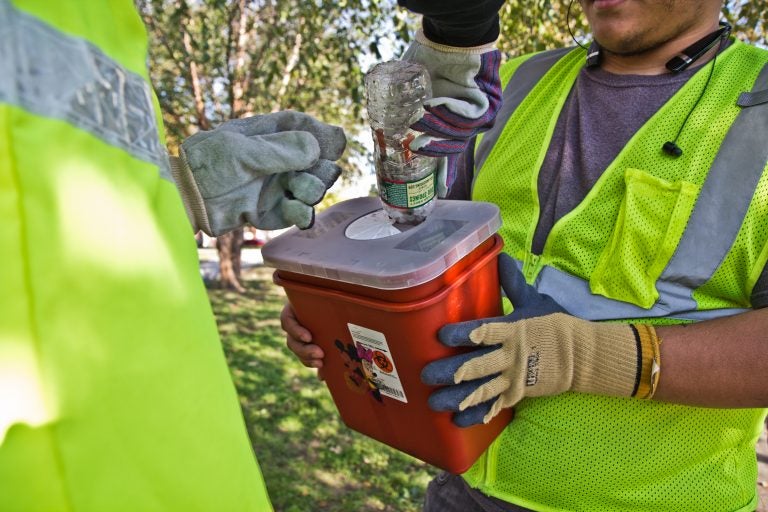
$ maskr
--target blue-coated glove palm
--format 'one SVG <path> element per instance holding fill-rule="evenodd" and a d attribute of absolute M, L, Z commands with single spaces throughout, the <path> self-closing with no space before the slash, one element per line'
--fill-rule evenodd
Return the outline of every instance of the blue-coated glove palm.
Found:
<path fill-rule="evenodd" d="M 468 396 L 482 385 L 493 379 L 495 375 L 472 381 L 454 384 L 454 376 L 458 368 L 471 359 L 483 356 L 499 349 L 501 345 L 491 346 L 478 346 L 470 340 L 470 333 L 484 324 L 503 322 L 508 323 L 558 313 L 563 313 L 567 311 L 550 297 L 539 293 L 536 289 L 527 283 L 522 273 L 508 254 L 502 253 L 498 258 L 500 284 L 505 294 L 513 305 L 514 311 L 508 315 L 449 324 L 440 329 L 438 337 L 443 344 L 452 347 L 477 347 L 469 352 L 432 362 L 423 369 L 421 379 L 426 385 L 445 386 L 431 394 L 429 404 L 432 409 L 439 411 L 458 411 L 453 418 L 454 423 L 463 427 L 481 423 L 492 407 L 493 399 L 461 411 L 459 405 Z"/>

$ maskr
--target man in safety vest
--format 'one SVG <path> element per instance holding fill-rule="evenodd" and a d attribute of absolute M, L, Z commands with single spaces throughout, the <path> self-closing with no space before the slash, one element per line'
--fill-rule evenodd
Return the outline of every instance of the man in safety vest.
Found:
<path fill-rule="evenodd" d="M 730 26 L 719 21 L 721 0 L 579 0 L 594 35 L 592 45 L 516 57 L 501 68 L 503 103 L 493 128 L 479 137 L 460 161 L 450 196 L 493 202 L 501 208 L 506 253 L 500 257 L 501 285 L 515 310 L 504 317 L 447 325 L 438 334 L 445 345 L 475 347 L 468 354 L 431 363 L 422 372 L 422 381 L 440 387 L 429 399 L 434 410 L 452 411 L 459 426 L 488 421 L 502 409 L 514 407 L 516 417 L 474 466 L 462 476 L 442 474 L 428 486 L 426 511 L 751 511 L 757 507 L 755 445 L 768 408 L 767 370 L 768 294 L 768 53 L 730 37 Z M 323 355 L 287 306 L 282 317 L 290 347 L 307 366 L 320 367 Z"/>
<path fill-rule="evenodd" d="M 248 223 L 263 229 L 312 225 L 315 205 L 341 172 L 335 162 L 347 143 L 342 130 L 296 112 L 284 112 L 229 122 L 183 141 L 179 157 L 169 158 L 164 148 L 162 128 L 147 74 L 147 36 L 131 0 L 97 2 L 0 0 L 0 290 L 0 509 L 4 512 L 268 511 L 272 509 L 247 433 L 202 281 L 190 223 L 213 237 Z"/>

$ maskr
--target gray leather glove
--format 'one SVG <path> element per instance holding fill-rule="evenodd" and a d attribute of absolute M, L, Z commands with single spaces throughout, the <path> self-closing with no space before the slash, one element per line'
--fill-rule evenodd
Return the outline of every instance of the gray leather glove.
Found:
<path fill-rule="evenodd" d="M 409 144 L 410 149 L 419 154 L 436 157 L 445 157 L 438 170 L 438 195 L 443 198 L 455 180 L 459 156 L 466 150 L 472 138 L 492 127 L 497 113 L 502 103 L 502 90 L 499 75 L 501 55 L 492 43 L 474 47 L 452 47 L 430 41 L 421 30 L 403 56 L 402 60 L 418 63 L 426 68 L 431 79 L 433 97 L 424 102 L 425 114 L 410 127 L 422 133 Z"/>
<path fill-rule="evenodd" d="M 196 133 L 181 144 L 179 158 L 171 158 L 172 173 L 181 194 L 194 229 L 215 237 L 242 226 L 247 223 L 261 229 L 278 229 L 296 225 L 302 229 L 310 227 L 314 220 L 314 206 L 321 201 L 326 191 L 340 175 L 340 168 L 334 163 L 342 154 L 346 144 L 346 138 L 341 128 L 320 122 L 301 112 L 285 111 L 225 122 L 214 130 Z"/>

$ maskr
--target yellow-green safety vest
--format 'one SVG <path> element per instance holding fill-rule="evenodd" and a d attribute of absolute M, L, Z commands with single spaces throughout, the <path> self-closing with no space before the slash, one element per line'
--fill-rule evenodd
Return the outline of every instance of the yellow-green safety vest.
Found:
<path fill-rule="evenodd" d="M 158 112 L 147 74 L 147 34 L 131 0 L 78 1 L 0 0 L 0 285 L 0 510 L 7 512 L 272 511 L 248 437 L 199 270 L 195 241 L 180 198 L 169 175 Z"/>
<path fill-rule="evenodd" d="M 674 136 L 707 80 L 709 66 L 704 66 L 634 135 L 581 203 L 554 224 L 540 255 L 530 251 L 539 212 L 537 177 L 564 102 L 586 60 L 582 48 L 545 52 L 512 60 L 503 67 L 504 103 L 493 129 L 477 144 L 473 199 L 496 203 L 502 210 L 505 250 L 513 257 L 529 282 L 577 316 L 598 321 L 646 321 L 657 324 L 689 322 L 736 314 L 750 309 L 750 294 L 768 259 L 768 81 L 768 52 L 736 41 L 718 57 L 712 80 L 678 140 L 686 152 L 676 160 L 661 151 L 663 143 Z M 753 510 L 757 504 L 755 446 L 766 413 L 765 409 L 712 409 L 574 393 L 522 400 L 510 425 L 464 477 L 473 487 L 515 504 L 541 511 L 604 510 L 632 512 Z"/>

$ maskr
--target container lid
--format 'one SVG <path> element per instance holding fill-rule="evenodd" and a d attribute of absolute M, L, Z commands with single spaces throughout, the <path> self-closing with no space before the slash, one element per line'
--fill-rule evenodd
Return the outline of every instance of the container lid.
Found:
<path fill-rule="evenodd" d="M 495 204 L 475 201 L 438 200 L 435 207 L 424 222 L 414 226 L 393 224 L 383 212 L 379 197 L 362 197 L 338 203 L 318 214 L 312 228 L 303 231 L 294 227 L 262 246 L 263 264 L 280 270 L 382 289 L 399 289 L 417 286 L 437 277 L 495 233 L 501 225 L 499 210 Z"/>

